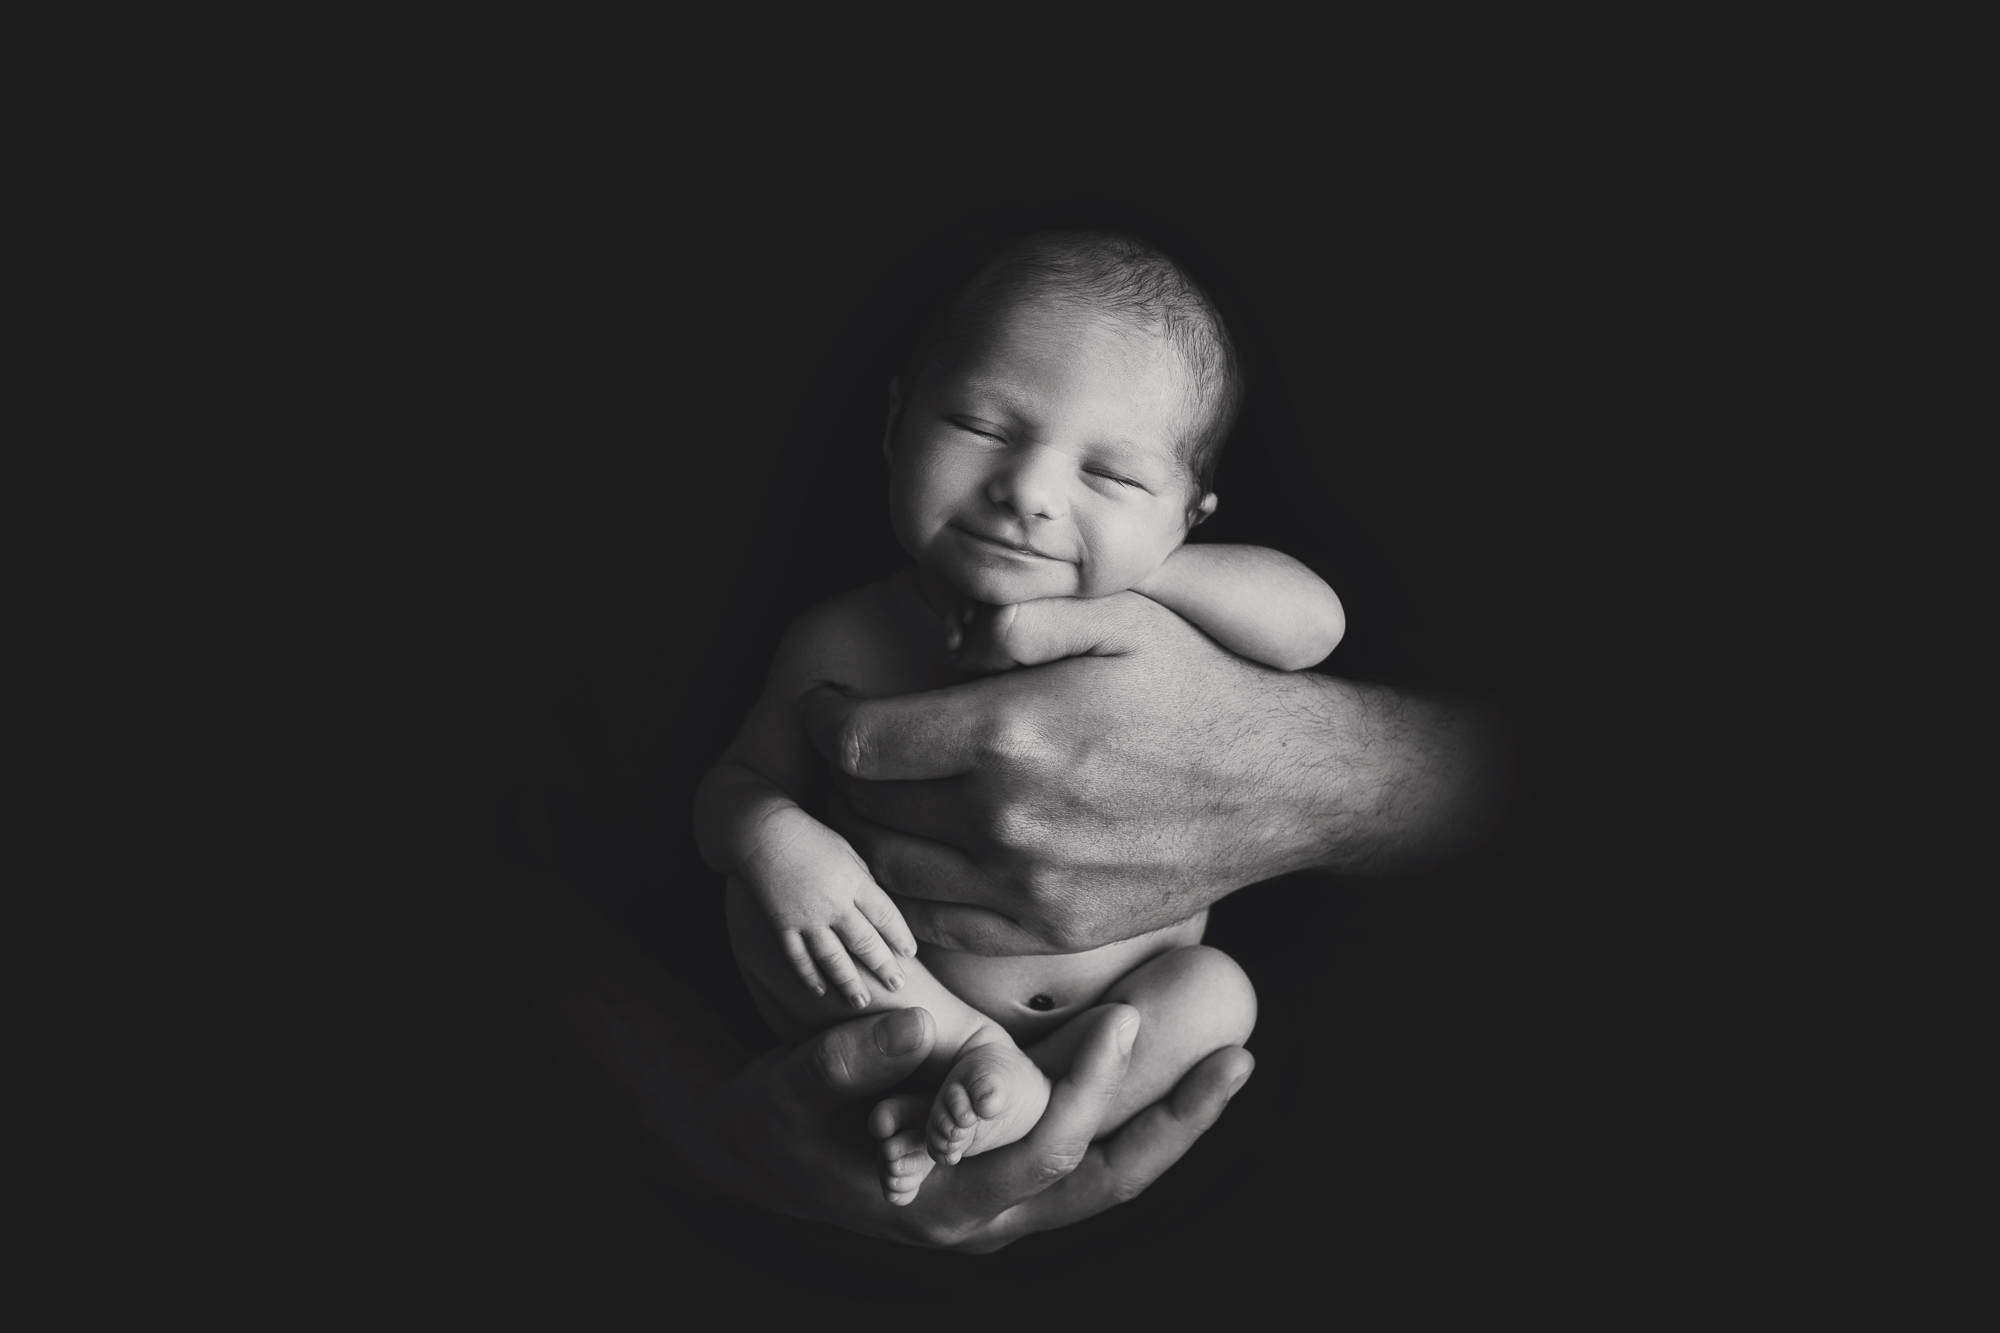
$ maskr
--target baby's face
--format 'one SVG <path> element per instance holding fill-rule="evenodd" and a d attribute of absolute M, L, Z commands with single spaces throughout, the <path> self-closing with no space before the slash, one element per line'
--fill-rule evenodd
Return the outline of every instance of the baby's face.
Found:
<path fill-rule="evenodd" d="M 892 420 L 886 446 L 892 469 L 892 518 L 898 538 L 912 557 L 974 600 L 1002 606 L 1052 596 L 1100 596 L 1129 588 L 1156 568 L 1186 538 L 1191 479 L 1176 449 L 1194 401 L 1179 354 L 1166 339 L 1104 317 L 1050 303 L 1025 303 L 997 317 L 978 351 L 954 369 L 926 374 Z"/>

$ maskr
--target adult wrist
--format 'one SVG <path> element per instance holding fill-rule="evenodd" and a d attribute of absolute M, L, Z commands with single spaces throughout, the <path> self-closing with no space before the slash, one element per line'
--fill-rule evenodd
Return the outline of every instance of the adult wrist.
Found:
<path fill-rule="evenodd" d="M 1313 775 L 1310 822 L 1321 834 L 1309 867 L 1334 874 L 1402 870 L 1442 858 L 1470 839 L 1482 825 L 1492 754 L 1483 717 L 1452 701 L 1386 686 L 1311 676 L 1317 694 L 1324 759 L 1308 765 Z"/>

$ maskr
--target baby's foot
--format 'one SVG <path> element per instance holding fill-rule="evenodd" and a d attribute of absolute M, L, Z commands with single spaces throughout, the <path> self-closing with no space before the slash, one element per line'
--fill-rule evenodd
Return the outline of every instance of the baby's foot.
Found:
<path fill-rule="evenodd" d="M 880 1180 L 885 1199 L 893 1205 L 905 1206 L 914 1200 L 921 1185 L 936 1165 L 925 1147 L 926 1098 L 903 1093 L 886 1099 L 873 1108 L 868 1126 L 880 1143 Z"/>
<path fill-rule="evenodd" d="M 987 1151 L 1022 1138 L 1040 1118 L 1048 1100 L 1049 1082 L 1020 1049 L 1009 1044 L 993 1043 L 974 1048 L 960 1059 L 937 1094 L 929 1120 L 928 1148 L 931 1159 L 946 1165 L 956 1164 L 963 1156 Z"/>

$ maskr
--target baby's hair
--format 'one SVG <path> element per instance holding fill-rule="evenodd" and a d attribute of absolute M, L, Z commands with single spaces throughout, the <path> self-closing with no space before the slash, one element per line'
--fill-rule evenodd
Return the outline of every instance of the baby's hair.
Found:
<path fill-rule="evenodd" d="M 1164 334 L 1176 348 L 1193 377 L 1199 416 L 1183 441 L 1184 461 L 1196 483 L 1190 509 L 1212 490 L 1216 466 L 1242 404 L 1245 383 L 1237 352 L 1215 302 L 1177 263 L 1153 245 L 1128 234 L 1093 230 L 1053 230 L 1031 233 L 999 248 L 939 312 L 920 336 L 906 367 L 912 382 L 933 365 L 949 364 L 980 336 L 995 313 L 1025 299 L 1051 296 Z"/>

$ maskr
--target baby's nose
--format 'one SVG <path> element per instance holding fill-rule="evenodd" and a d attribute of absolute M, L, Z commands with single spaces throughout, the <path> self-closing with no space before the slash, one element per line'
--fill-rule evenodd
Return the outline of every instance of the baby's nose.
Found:
<path fill-rule="evenodd" d="M 1052 449 L 1030 446 L 1020 449 L 994 476 L 988 490 L 989 499 L 1025 519 L 1034 518 L 1046 520 L 1062 517 L 1067 512 L 1066 481 L 1075 468 L 1075 459 Z"/>

